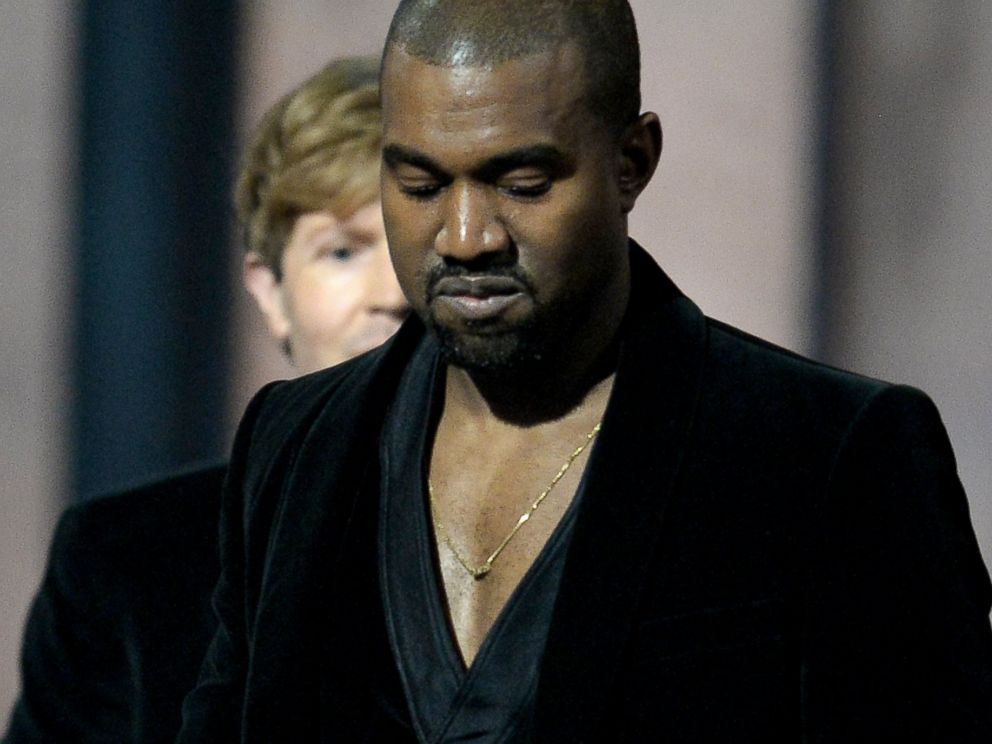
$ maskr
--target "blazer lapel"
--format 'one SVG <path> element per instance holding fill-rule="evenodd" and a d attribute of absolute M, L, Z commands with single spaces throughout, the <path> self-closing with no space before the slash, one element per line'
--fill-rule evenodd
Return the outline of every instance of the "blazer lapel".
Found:
<path fill-rule="evenodd" d="M 598 729 L 636 613 L 644 577 L 654 552 L 666 506 L 675 482 L 697 399 L 705 351 L 706 321 L 697 307 L 682 295 L 652 260 L 637 244 L 632 245 L 632 288 L 615 383 L 601 433 L 587 467 L 585 491 L 571 541 L 543 661 L 535 711 L 536 741 L 599 741 Z"/>
<path fill-rule="evenodd" d="M 297 435 L 299 443 L 287 442 L 288 462 L 267 474 L 266 481 L 282 483 L 269 537 L 259 599 L 253 625 L 254 631 L 244 727 L 259 740 L 282 740 L 287 731 L 277 729 L 288 721 L 319 723 L 319 712 L 310 707 L 317 704 L 323 628 L 329 604 L 335 599 L 332 588 L 363 477 L 377 451 L 378 431 L 405 364 L 422 335 L 422 326 L 411 320 L 401 329 L 369 375 L 355 372 L 324 399 L 310 422 Z"/>

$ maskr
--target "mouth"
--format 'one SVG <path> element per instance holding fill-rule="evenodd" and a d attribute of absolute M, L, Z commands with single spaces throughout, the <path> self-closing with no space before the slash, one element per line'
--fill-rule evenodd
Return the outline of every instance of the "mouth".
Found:
<path fill-rule="evenodd" d="M 431 293 L 432 304 L 440 311 L 449 312 L 466 321 L 475 322 L 490 320 L 499 317 L 525 296 L 527 287 L 517 279 L 504 276 L 461 276 L 443 278 L 437 282 Z"/>

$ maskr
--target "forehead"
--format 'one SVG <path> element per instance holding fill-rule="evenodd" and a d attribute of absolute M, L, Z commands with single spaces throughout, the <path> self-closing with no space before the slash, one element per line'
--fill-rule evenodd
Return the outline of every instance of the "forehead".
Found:
<path fill-rule="evenodd" d="M 383 107 L 384 145 L 396 144 L 420 150 L 428 154 L 437 149 L 448 151 L 468 149 L 478 154 L 494 148 L 521 146 L 543 140 L 567 147 L 593 126 L 584 95 L 585 76 L 580 52 L 573 45 L 564 45 L 555 49 L 509 61 L 493 67 L 432 65 L 397 49 L 390 50 L 384 67 L 381 86 Z"/>

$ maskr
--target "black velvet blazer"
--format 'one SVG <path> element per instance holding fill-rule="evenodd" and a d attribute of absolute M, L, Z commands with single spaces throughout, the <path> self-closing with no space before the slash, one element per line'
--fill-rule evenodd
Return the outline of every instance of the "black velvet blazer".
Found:
<path fill-rule="evenodd" d="M 209 602 L 219 571 L 217 536 L 224 466 L 218 466 L 169 478 L 120 494 L 77 504 L 62 514 L 51 546 L 46 573 L 26 623 L 21 658 L 21 693 L 13 711 L 4 744 L 162 744 L 173 741 L 180 725 L 182 700 L 196 680 L 201 662 L 216 626 Z"/>
<path fill-rule="evenodd" d="M 632 247 L 633 285 L 614 390 L 586 474 L 588 490 L 579 510 L 544 656 L 536 706 L 536 742 L 989 742 L 992 738 L 992 637 L 988 617 L 992 595 L 946 435 L 935 407 L 923 394 L 819 365 L 704 317 L 637 246 Z M 355 553 L 354 545 L 375 545 L 375 506 L 358 497 L 362 480 L 375 465 L 378 430 L 404 365 L 423 330 L 411 320 L 388 346 L 333 369 L 265 389 L 249 407 L 237 438 L 222 516 L 222 577 L 214 599 L 220 622 L 197 688 L 185 701 L 182 742 L 413 741 L 379 610 L 358 609 L 355 594 L 375 578 L 373 548 Z"/>

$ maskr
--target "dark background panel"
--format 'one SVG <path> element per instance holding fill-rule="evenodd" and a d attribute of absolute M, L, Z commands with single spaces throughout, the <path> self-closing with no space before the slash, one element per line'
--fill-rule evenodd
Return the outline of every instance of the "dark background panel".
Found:
<path fill-rule="evenodd" d="M 230 179 L 233 169 L 238 2 L 172 3 L 126 0 L 91 0 L 81 4 L 80 79 L 78 281 L 75 304 L 74 401 L 74 492 L 81 497 L 95 496 L 196 461 L 222 457 L 226 432 L 224 414 L 232 280 L 230 268 Z"/>

